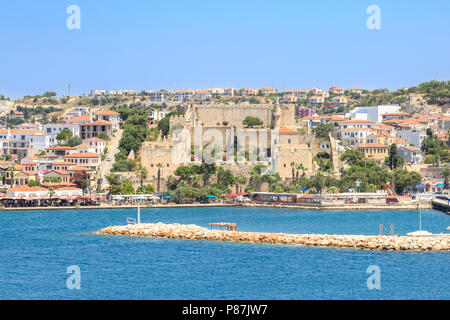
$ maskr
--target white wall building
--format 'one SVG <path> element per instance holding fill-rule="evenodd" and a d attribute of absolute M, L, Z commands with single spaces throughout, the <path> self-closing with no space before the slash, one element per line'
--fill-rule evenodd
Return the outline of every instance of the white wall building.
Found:
<path fill-rule="evenodd" d="M 76 124 L 62 123 L 47 123 L 49 124 L 45 124 L 43 129 L 44 133 L 50 136 L 50 141 L 51 145 L 49 146 L 53 146 L 57 144 L 56 136 L 62 131 L 62 130 L 67 129 L 71 131 L 74 137 L 79 137 L 80 135 L 80 126 Z"/>
<path fill-rule="evenodd" d="M 411 144 L 415 147 L 420 149 L 423 139 L 425 139 L 427 135 L 421 130 L 415 129 L 409 129 L 411 130 L 406 130 L 399 133 L 398 133 L 396 137 L 401 140 L 403 140 Z"/>
<path fill-rule="evenodd" d="M 95 149 L 94 153 L 101 154 L 103 154 L 106 147 L 106 142 L 105 140 L 94 137 L 95 138 L 85 139 L 83 140 L 83 144 L 88 145 L 94 148 Z"/>
<path fill-rule="evenodd" d="M 395 113 L 400 111 L 401 107 L 398 105 L 379 105 L 381 106 L 369 107 L 357 107 L 355 108 L 345 115 L 344 117 L 357 119 L 362 120 L 369 120 L 377 122 L 382 122 L 382 115 L 386 113 Z"/>

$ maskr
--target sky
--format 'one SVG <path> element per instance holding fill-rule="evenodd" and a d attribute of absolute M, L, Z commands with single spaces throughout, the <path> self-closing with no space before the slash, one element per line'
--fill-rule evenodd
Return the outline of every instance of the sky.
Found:
<path fill-rule="evenodd" d="M 234 0 L 221 1 L 217 0 L 129 0 L 125 1 L 103 0 L 38 0 L 0 1 L 0 93 L 15 99 L 54 90 L 59 96 L 67 94 L 67 86 L 70 81 L 72 94 L 88 93 L 93 89 L 115 90 L 120 89 L 148 90 L 161 89 L 193 89 L 217 87 L 253 88 L 272 87 L 282 90 L 318 87 L 326 89 L 330 86 L 395 89 L 413 86 L 425 81 L 450 79 L 450 0 L 339 0 L 280 0 L 276 1 Z M 66 12 L 70 4 L 80 7 L 80 29 L 67 29 L 66 21 L 71 15 Z M 371 30 L 366 26 L 370 15 L 366 11 L 371 4 L 380 8 L 380 30 Z"/>

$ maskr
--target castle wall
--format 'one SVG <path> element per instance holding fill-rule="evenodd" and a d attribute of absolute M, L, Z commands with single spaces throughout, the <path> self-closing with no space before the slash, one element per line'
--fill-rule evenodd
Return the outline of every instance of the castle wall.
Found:
<path fill-rule="evenodd" d="M 198 105 L 194 107 L 195 120 L 202 122 L 206 126 L 216 126 L 217 124 L 222 125 L 223 121 L 227 121 L 228 125 L 240 128 L 245 127 L 242 123 L 246 117 L 250 116 L 253 117 L 257 117 L 264 122 L 263 127 L 273 126 L 273 117 L 274 105 L 260 104 L 250 104 L 246 105 L 242 104 L 229 105 L 221 104 L 212 104 L 210 105 Z"/>

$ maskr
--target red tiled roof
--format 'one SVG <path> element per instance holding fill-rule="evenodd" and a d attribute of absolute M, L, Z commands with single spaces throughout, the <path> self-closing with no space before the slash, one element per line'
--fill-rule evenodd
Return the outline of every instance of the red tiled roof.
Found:
<path fill-rule="evenodd" d="M 388 148 L 384 145 L 379 143 L 369 143 L 361 145 L 357 148 Z"/>
<path fill-rule="evenodd" d="M 70 171 L 95 171 L 95 170 L 90 168 L 79 166 L 75 166 L 77 167 L 73 167 L 68 170 Z"/>
<path fill-rule="evenodd" d="M 76 150 L 76 148 L 75 147 L 63 146 L 54 146 L 56 147 L 51 147 L 45 149 L 47 150 Z"/>
<path fill-rule="evenodd" d="M 96 141 L 105 142 L 105 140 L 103 139 L 101 139 L 97 137 L 92 137 L 94 138 L 84 139 L 83 138 L 83 142 L 86 141 Z"/>
<path fill-rule="evenodd" d="M 68 175 L 70 174 L 66 171 L 60 170 L 52 170 L 47 173 L 48 174 L 52 173 L 50 172 L 55 172 L 61 175 Z"/>
<path fill-rule="evenodd" d="M 45 191 L 47 190 L 39 187 L 29 187 L 25 185 L 20 185 L 12 188 L 8 189 L 9 191 L 20 192 L 26 192 L 41 191 Z"/>
<path fill-rule="evenodd" d="M 104 110 L 97 112 L 96 115 L 120 115 L 120 114 L 112 110 Z"/>
<path fill-rule="evenodd" d="M 346 120 L 341 123 L 376 123 L 375 121 L 367 120 L 366 120 L 351 119 L 347 120 Z"/>
<path fill-rule="evenodd" d="M 108 121 L 104 120 L 100 120 L 102 119 L 98 120 L 97 120 L 93 122 L 85 124 L 88 126 L 106 125 L 112 125 L 112 123 Z"/>
<path fill-rule="evenodd" d="M 91 119 L 90 115 L 81 115 L 83 116 L 79 116 L 71 117 L 65 120 L 68 121 L 90 121 Z"/>
<path fill-rule="evenodd" d="M 284 128 L 280 128 L 279 130 L 279 134 L 284 135 L 298 134 L 297 133 L 297 131 L 292 129 Z"/>
<path fill-rule="evenodd" d="M 87 153 L 76 153 L 65 155 L 64 158 L 98 158 L 99 156 L 98 154 L 89 152 L 85 152 Z"/>

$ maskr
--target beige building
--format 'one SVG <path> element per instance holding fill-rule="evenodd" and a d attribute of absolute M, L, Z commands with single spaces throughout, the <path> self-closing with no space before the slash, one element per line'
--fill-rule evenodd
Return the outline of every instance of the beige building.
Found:
<path fill-rule="evenodd" d="M 385 159 L 388 155 L 388 148 L 386 145 L 379 143 L 366 143 L 368 144 L 364 144 L 357 147 L 357 150 L 363 153 L 366 158 L 373 159 L 377 162 L 378 166 L 384 164 Z"/>

